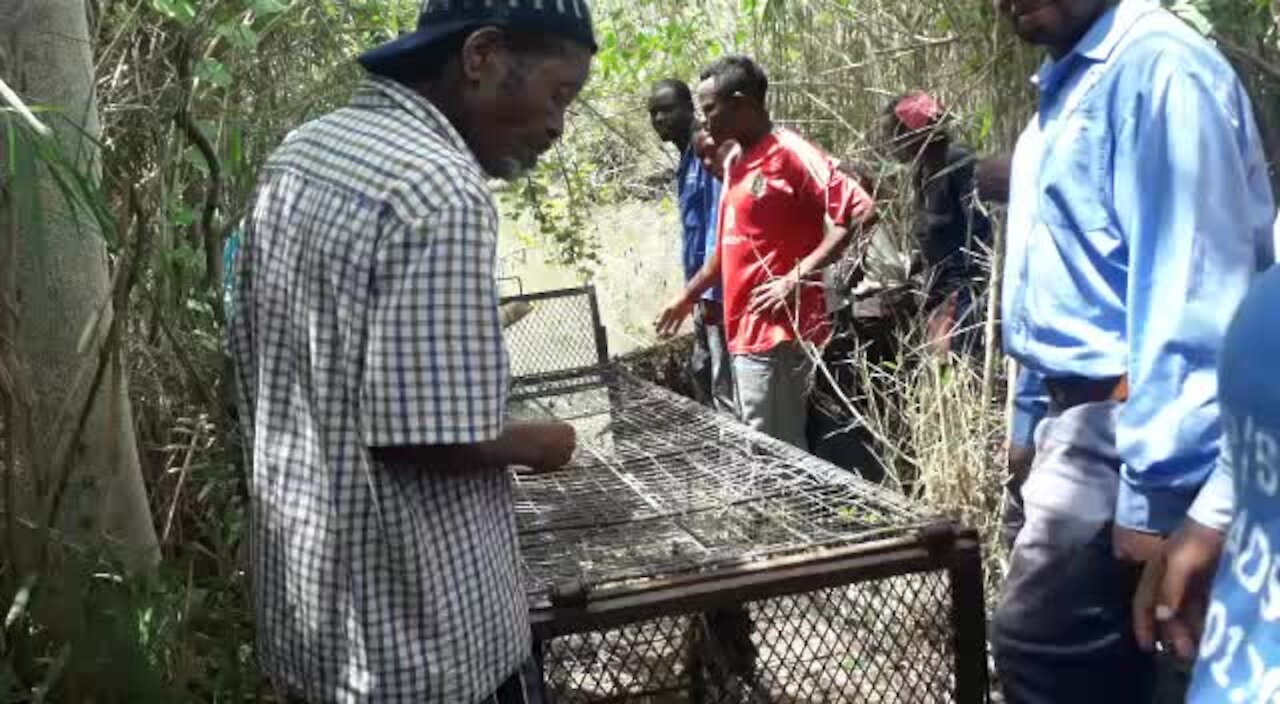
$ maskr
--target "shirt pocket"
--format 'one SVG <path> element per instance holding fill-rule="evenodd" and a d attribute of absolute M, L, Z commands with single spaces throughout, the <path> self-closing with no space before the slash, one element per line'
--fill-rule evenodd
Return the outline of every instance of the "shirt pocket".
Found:
<path fill-rule="evenodd" d="M 1047 146 L 1040 170 L 1039 211 L 1044 221 L 1054 230 L 1081 233 L 1111 229 L 1111 219 L 1107 195 L 1107 176 L 1110 171 L 1110 143 L 1105 116 L 1092 106 L 1082 106 L 1064 119 L 1064 123 Z"/>

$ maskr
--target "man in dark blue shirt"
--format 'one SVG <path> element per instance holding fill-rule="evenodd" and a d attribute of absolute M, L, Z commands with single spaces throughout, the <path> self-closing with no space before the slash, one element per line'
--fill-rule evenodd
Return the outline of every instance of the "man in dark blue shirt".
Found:
<path fill-rule="evenodd" d="M 678 79 L 666 79 L 654 85 L 647 103 L 652 124 L 661 139 L 676 146 L 681 156 L 676 178 L 682 231 L 682 261 L 686 283 L 699 272 L 708 254 L 715 246 L 720 196 L 720 181 L 706 169 L 699 156 L 694 137 L 695 125 L 693 101 L 689 86 Z M 690 366 L 700 401 L 726 413 L 735 413 L 731 362 L 723 329 L 723 313 L 720 288 L 716 286 L 705 294 L 695 315 L 695 344 Z"/>

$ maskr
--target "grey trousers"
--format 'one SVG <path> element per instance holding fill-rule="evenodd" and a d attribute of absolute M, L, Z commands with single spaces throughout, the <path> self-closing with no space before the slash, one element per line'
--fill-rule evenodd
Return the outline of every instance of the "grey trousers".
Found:
<path fill-rule="evenodd" d="M 1044 420 L 1038 429 L 1036 454 L 1030 475 L 1022 489 L 1024 521 L 1014 543 L 1007 579 L 992 621 L 992 641 L 999 678 L 1008 704 L 1147 704 L 1153 701 L 1156 671 L 1154 658 L 1138 649 L 1132 633 L 1131 604 L 1141 567 L 1116 560 L 1112 554 L 1111 530 L 1119 481 L 1120 460 L 1115 445 L 1114 402 L 1081 405 Z"/>
<path fill-rule="evenodd" d="M 732 358 L 728 350 L 723 321 L 722 303 L 705 300 L 700 302 L 694 316 L 694 345 L 691 362 L 691 368 L 699 401 L 723 413 L 734 414 L 737 409 L 732 369 Z"/>
<path fill-rule="evenodd" d="M 737 388 L 739 415 L 742 421 L 752 428 L 804 450 L 808 450 L 806 431 L 809 394 L 812 388 L 813 364 L 799 342 L 787 342 L 779 345 L 767 352 L 759 354 L 733 355 L 733 373 Z"/>

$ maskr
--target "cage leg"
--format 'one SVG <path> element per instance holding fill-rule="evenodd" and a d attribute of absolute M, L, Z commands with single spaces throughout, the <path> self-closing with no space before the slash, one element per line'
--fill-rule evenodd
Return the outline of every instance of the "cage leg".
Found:
<path fill-rule="evenodd" d="M 704 704 L 707 700 L 708 687 L 707 676 L 707 668 L 703 658 L 705 631 L 702 614 L 693 614 L 689 617 L 683 640 L 685 670 L 689 679 L 689 689 L 688 696 L 691 704 Z"/>
<path fill-rule="evenodd" d="M 961 704 L 986 704 L 989 700 L 989 677 L 987 664 L 986 627 L 983 568 L 980 550 L 975 547 L 957 550 L 951 556 L 949 570 L 952 597 L 951 610 L 956 686 L 956 703 Z"/>

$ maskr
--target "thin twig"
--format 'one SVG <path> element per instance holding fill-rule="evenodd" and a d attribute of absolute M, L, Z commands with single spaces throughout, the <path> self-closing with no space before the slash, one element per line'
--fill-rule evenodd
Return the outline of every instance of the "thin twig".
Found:
<path fill-rule="evenodd" d="M 1280 67 L 1264 58 L 1258 54 L 1232 41 L 1218 32 L 1213 32 L 1211 36 L 1223 49 L 1227 53 L 1247 61 L 1264 74 L 1274 81 L 1280 82 Z"/>
<path fill-rule="evenodd" d="M 211 143 L 195 123 L 190 110 L 183 106 L 176 117 L 177 123 L 202 156 L 209 170 L 202 213 L 196 229 L 197 239 L 203 246 L 206 266 L 204 283 L 207 290 L 216 290 L 221 277 L 221 265 L 219 232 L 214 223 L 218 206 L 221 200 L 222 182 L 222 171 L 221 164 Z M 221 318 L 221 312 L 219 307 L 214 306 L 215 316 Z"/>
<path fill-rule="evenodd" d="M 204 418 L 197 418 L 190 440 L 184 448 L 184 459 L 179 474 L 162 534 L 161 544 L 167 544 L 184 486 L 194 459 L 196 452 L 205 441 L 206 426 Z"/>

